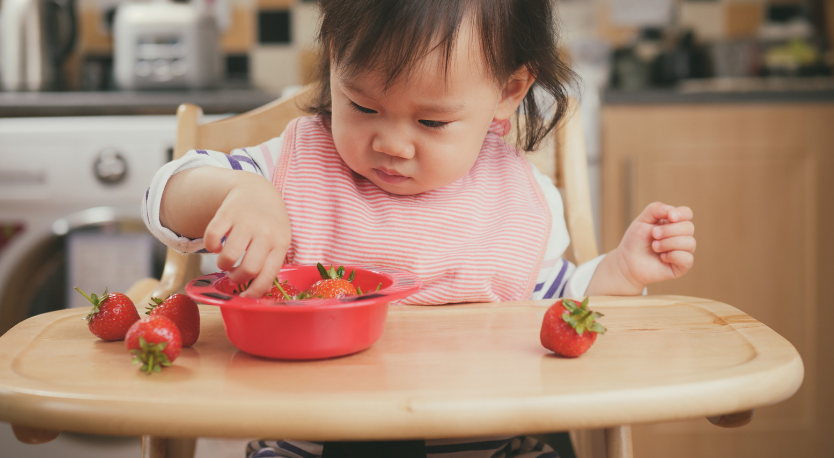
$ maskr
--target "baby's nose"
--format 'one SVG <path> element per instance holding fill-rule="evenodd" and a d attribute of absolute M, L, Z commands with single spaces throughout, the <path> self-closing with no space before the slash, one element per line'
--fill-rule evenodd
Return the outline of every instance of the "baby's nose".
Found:
<path fill-rule="evenodd" d="M 371 147 L 376 151 L 381 153 L 406 159 L 410 159 L 414 157 L 415 150 L 413 144 L 402 137 L 402 136 L 395 133 L 389 133 L 385 134 L 379 134 L 375 136 Z"/>

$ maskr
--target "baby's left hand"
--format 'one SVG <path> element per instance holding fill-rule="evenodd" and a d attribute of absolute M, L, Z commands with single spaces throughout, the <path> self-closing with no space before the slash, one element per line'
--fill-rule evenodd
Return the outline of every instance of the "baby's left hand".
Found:
<path fill-rule="evenodd" d="M 687 206 L 675 207 L 658 202 L 648 205 L 628 228 L 617 250 L 619 258 L 617 262 L 621 272 L 633 284 L 647 285 L 657 282 L 677 278 L 687 273 L 694 263 L 694 252 L 697 245 L 694 236 L 693 211 Z"/>

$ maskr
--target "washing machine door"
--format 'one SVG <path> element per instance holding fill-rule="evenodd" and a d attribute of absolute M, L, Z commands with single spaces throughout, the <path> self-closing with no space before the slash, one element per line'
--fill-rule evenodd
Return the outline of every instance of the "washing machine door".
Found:
<path fill-rule="evenodd" d="M 52 222 L 48 227 L 35 220 L 3 223 L 9 242 L 0 251 L 0 335 L 27 318 L 43 313 L 71 307 L 91 307 L 90 303 L 74 290 L 76 286 L 88 293 L 102 294 L 107 287 L 111 292 L 124 291 L 138 279 L 150 276 L 158 278 L 164 265 L 165 247 L 150 235 L 142 222 L 129 212 L 107 207 L 97 207 L 72 214 Z M 143 304 L 136 304 L 140 311 L 144 308 Z M 14 237 L 24 233 L 26 237 Z"/>

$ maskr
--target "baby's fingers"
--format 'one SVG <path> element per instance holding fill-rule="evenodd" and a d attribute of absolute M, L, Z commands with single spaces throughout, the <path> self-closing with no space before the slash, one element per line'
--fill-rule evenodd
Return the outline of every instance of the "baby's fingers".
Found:
<path fill-rule="evenodd" d="M 659 202 L 653 202 L 646 207 L 636 220 L 640 222 L 651 224 L 686 221 L 692 219 L 693 215 L 691 208 L 685 206 L 677 207 Z"/>
<path fill-rule="evenodd" d="M 678 236 L 690 236 L 694 235 L 694 224 L 690 221 L 683 221 L 678 223 L 669 223 L 653 228 L 652 233 L 653 238 L 658 240 Z"/>
<path fill-rule="evenodd" d="M 695 238 L 690 236 L 677 236 L 675 237 L 671 237 L 660 240 L 656 240 L 652 242 L 652 250 L 658 253 L 663 253 L 675 251 L 683 251 L 691 253 L 694 253 L 696 246 Z"/>
<path fill-rule="evenodd" d="M 284 255 L 280 255 L 276 254 L 276 250 L 267 251 L 269 247 L 259 246 L 253 243 L 250 247 L 240 265 L 234 269 L 245 272 L 245 278 L 254 278 L 247 289 L 241 296 L 259 298 L 263 296 L 269 289 L 273 281 L 277 276 L 282 265 Z"/>
<path fill-rule="evenodd" d="M 666 219 L 673 223 L 692 220 L 694 215 L 692 210 L 686 206 L 681 206 L 670 210 Z"/>
<path fill-rule="evenodd" d="M 217 267 L 222 270 L 227 271 L 231 270 L 247 249 L 252 240 L 251 235 L 240 229 L 235 228 L 230 232 L 222 246 L 217 259 Z M 237 275 L 230 275 L 231 279 L 239 283 L 243 281 L 247 281 L 251 276 L 244 278 Z"/>
<path fill-rule="evenodd" d="M 225 269 L 230 280 L 236 283 L 245 283 L 257 276 L 262 270 L 266 256 L 266 251 L 264 250 L 263 243 L 259 243 L 257 239 L 253 239 L 250 243 L 238 265 Z M 248 287 L 251 289 L 254 283 Z M 218 257 L 218 266 L 220 261 Z M 228 240 L 226 245 L 229 245 Z"/>
<path fill-rule="evenodd" d="M 691 252 L 683 251 L 672 251 L 668 252 L 660 253 L 660 257 L 663 262 L 670 264 L 674 277 L 677 278 L 688 272 L 694 264 L 694 256 Z"/>
<path fill-rule="evenodd" d="M 204 236 L 204 243 L 207 250 L 213 253 L 219 253 L 223 248 L 223 239 L 229 232 L 232 228 L 231 222 L 222 220 L 216 217 L 210 221 L 206 228 Z"/>

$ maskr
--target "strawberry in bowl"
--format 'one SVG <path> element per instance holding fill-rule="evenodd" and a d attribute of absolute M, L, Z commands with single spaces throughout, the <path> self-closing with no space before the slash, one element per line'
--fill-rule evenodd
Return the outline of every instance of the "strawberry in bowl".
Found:
<path fill-rule="evenodd" d="M 347 277 L 356 289 L 355 293 L 334 298 L 293 296 L 277 302 L 271 295 L 260 298 L 242 297 L 235 292 L 241 290 L 222 272 L 203 276 L 191 281 L 186 287 L 186 293 L 198 303 L 219 306 L 228 338 L 238 349 L 254 355 L 279 359 L 301 360 L 320 359 L 351 354 L 368 348 L 380 338 L 383 332 L 389 303 L 413 294 L 421 285 L 420 279 L 412 273 L 387 267 L 367 266 L 340 266 L 336 271 Z M 278 285 L 291 284 L 303 292 L 308 291 L 313 284 L 324 279 L 317 265 L 285 265 L 279 273 L 277 281 Z M 368 293 L 359 294 L 360 289 Z"/>
<path fill-rule="evenodd" d="M 308 291 L 311 296 L 326 298 L 339 298 L 357 294 L 357 289 L 352 283 L 356 273 L 355 268 L 351 273 L 348 279 L 344 279 L 345 269 L 341 265 L 337 270 L 331 265 L 329 269 L 325 269 L 321 263 L 317 263 L 317 269 L 322 277 L 322 279 L 311 285 Z"/>

